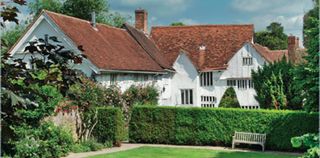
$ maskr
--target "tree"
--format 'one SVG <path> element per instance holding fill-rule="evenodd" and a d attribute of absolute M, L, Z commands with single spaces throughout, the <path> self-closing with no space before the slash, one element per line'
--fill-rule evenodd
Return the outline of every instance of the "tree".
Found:
<path fill-rule="evenodd" d="M 320 111 L 318 106 L 319 102 L 319 1 L 317 0 L 314 3 L 314 8 L 308 12 L 305 16 L 304 21 L 304 27 L 303 31 L 305 39 L 306 39 L 305 44 L 306 49 L 307 47 L 307 55 L 303 58 L 307 61 L 298 66 L 295 72 L 295 78 L 294 78 L 296 89 L 300 89 L 303 91 L 302 96 L 305 99 L 304 104 L 304 109 L 309 112 L 310 111 Z"/>
<path fill-rule="evenodd" d="M 287 41 L 287 36 L 283 31 L 284 29 L 282 25 L 281 27 L 281 24 L 276 22 L 272 22 L 268 27 L 267 25 L 267 30 L 258 32 L 255 33 L 255 37 L 254 40 L 255 42 L 267 47 L 272 50 L 285 49 L 287 49 L 288 46 Z"/>
<path fill-rule="evenodd" d="M 25 29 L 25 25 L 18 25 L 11 29 L 4 32 L 3 33 L 1 37 L 1 54 L 4 54 L 8 52 L 9 50 L 16 42 L 21 36 L 23 32 Z"/>
<path fill-rule="evenodd" d="M 185 24 L 181 22 L 174 22 L 169 25 L 173 26 L 185 26 Z"/>
<path fill-rule="evenodd" d="M 40 13 L 42 9 L 46 9 L 47 10 L 64 14 L 76 17 L 87 20 L 91 20 L 91 16 L 92 12 L 95 12 L 96 16 L 96 22 L 101 23 L 117 27 L 122 27 L 122 25 L 131 17 L 126 17 L 116 12 L 112 13 L 111 11 L 110 13 L 108 1 L 104 0 L 67 0 L 63 1 L 55 0 L 41 0 L 33 3 L 31 3 L 30 7 L 32 11 L 32 12 L 36 13 L 36 15 Z"/>
<path fill-rule="evenodd" d="M 252 77 L 254 85 L 254 88 L 257 94 L 255 98 L 259 103 L 261 108 L 277 108 L 279 102 L 282 107 L 289 109 L 302 109 L 302 99 L 300 96 L 302 90 L 295 88 L 293 79 L 294 77 L 294 70 L 295 68 L 293 64 L 287 61 L 285 57 L 280 61 L 264 65 L 263 69 L 259 67 L 257 71 L 252 71 Z M 283 100 L 287 100 L 286 102 Z"/>
<path fill-rule="evenodd" d="M 235 91 L 233 87 L 229 87 L 225 92 L 220 102 L 219 107 L 232 108 L 239 108 L 240 106 L 239 101 L 238 103 L 237 97 Z"/>
<path fill-rule="evenodd" d="M 6 2 L 4 1 L 0 2 L 0 6 L 2 7 L 0 13 L 0 17 L 1 15 L 2 21 L 0 23 L 1 26 L 4 27 L 4 22 L 8 21 L 11 22 L 15 22 L 17 24 L 19 23 L 17 17 L 18 15 L 16 14 L 20 12 L 19 11 L 18 8 L 13 4 L 17 4 L 22 6 L 26 4 L 26 1 L 24 0 L 10 0 Z"/>
<path fill-rule="evenodd" d="M 43 118 L 51 115 L 59 102 L 62 100 L 70 86 L 79 81 L 77 71 L 70 69 L 70 63 L 79 64 L 82 62 L 82 55 L 76 55 L 73 51 L 65 50 L 56 37 L 50 37 L 46 35 L 45 38 L 39 38 L 38 40 L 30 41 L 28 45 L 25 48 L 25 52 L 33 55 L 37 54 L 38 57 L 32 57 L 30 63 L 33 67 L 32 69 L 28 68 L 26 63 L 20 58 L 17 59 L 13 58 L 8 54 L 4 54 L 1 63 L 1 120 L 2 134 L 6 134 L 5 139 L 1 139 L 1 146 L 8 154 L 13 155 L 15 154 L 14 149 L 16 149 L 13 145 L 19 141 L 18 133 L 24 129 L 36 129 L 41 126 L 41 122 Z M 31 134 L 29 137 L 33 137 Z"/>
<path fill-rule="evenodd" d="M 59 13 L 60 13 L 64 12 L 62 11 L 63 7 L 63 2 L 59 0 L 37 0 L 34 2 L 29 3 L 29 5 L 28 5 L 31 11 L 31 12 L 35 14 L 35 16 L 39 15 L 43 9 Z"/>

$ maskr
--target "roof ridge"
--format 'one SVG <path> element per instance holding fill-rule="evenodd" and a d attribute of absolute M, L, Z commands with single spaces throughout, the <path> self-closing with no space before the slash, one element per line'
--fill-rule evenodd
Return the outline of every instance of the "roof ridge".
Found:
<path fill-rule="evenodd" d="M 196 27 L 227 27 L 242 26 L 254 26 L 254 24 L 200 24 L 198 25 L 192 25 L 176 26 L 152 26 L 152 28 L 181 28 Z"/>
<path fill-rule="evenodd" d="M 72 19 L 81 21 L 89 23 L 92 23 L 88 20 L 83 19 L 76 17 L 60 13 L 54 12 L 47 10 L 43 9 L 43 12 L 48 13 L 54 14 L 59 16 L 63 16 L 68 18 L 72 18 Z M 96 23 L 96 24 L 106 27 L 114 29 L 119 29 L 125 31 L 125 29 L 119 28 L 112 26 L 102 23 Z"/>

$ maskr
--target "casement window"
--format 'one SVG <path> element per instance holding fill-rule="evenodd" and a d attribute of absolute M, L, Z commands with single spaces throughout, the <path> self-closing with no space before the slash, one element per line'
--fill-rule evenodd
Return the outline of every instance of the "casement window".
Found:
<path fill-rule="evenodd" d="M 236 80 L 227 80 L 227 86 L 231 87 L 236 86 Z"/>
<path fill-rule="evenodd" d="M 243 65 L 252 65 L 253 64 L 253 60 L 252 57 L 243 57 Z"/>
<path fill-rule="evenodd" d="M 237 87 L 239 89 L 247 89 L 254 88 L 254 85 L 252 80 L 248 79 L 230 79 L 228 80 L 227 81 L 227 86 L 230 87 Z"/>
<path fill-rule="evenodd" d="M 215 97 L 213 96 L 201 96 L 201 107 L 212 108 L 214 107 Z"/>
<path fill-rule="evenodd" d="M 110 74 L 110 84 L 113 85 L 117 83 L 117 79 L 118 75 L 116 74 Z"/>
<path fill-rule="evenodd" d="M 238 88 L 241 89 L 247 89 L 247 80 L 238 80 Z"/>
<path fill-rule="evenodd" d="M 248 80 L 248 87 L 250 88 L 254 88 L 254 85 L 252 80 Z"/>
<path fill-rule="evenodd" d="M 181 105 L 192 105 L 193 103 L 193 90 L 191 89 L 181 89 Z"/>
<path fill-rule="evenodd" d="M 212 86 L 213 84 L 213 72 L 203 72 L 202 74 L 201 72 L 200 79 L 200 86 Z"/>

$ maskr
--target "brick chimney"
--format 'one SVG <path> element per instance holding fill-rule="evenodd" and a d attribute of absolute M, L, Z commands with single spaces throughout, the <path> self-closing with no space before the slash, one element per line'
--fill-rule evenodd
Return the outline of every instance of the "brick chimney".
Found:
<path fill-rule="evenodd" d="M 295 50 L 298 48 L 299 48 L 299 38 L 295 36 L 294 36 L 290 35 L 292 36 L 288 36 L 288 51 L 289 61 L 293 62 L 291 63 L 296 63 L 297 61 L 298 56 L 299 55 L 295 54 L 299 52 Z"/>
<path fill-rule="evenodd" d="M 204 64 L 205 62 L 205 58 L 206 46 L 205 45 L 201 45 L 200 47 L 199 45 L 199 54 L 198 65 L 200 69 Z"/>
<path fill-rule="evenodd" d="M 148 14 L 146 10 L 142 9 L 138 9 L 136 10 L 135 11 L 135 25 L 136 29 L 140 30 L 146 33 L 147 33 L 147 18 Z"/>

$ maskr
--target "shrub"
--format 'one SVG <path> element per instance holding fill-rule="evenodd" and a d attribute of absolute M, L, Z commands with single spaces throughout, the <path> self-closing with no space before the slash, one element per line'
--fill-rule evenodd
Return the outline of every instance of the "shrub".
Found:
<path fill-rule="evenodd" d="M 240 105 L 237 98 L 235 91 L 233 87 L 229 87 L 225 92 L 223 96 L 219 105 L 219 107 L 224 107 L 229 108 L 233 107 L 234 108 L 239 108 L 240 106 Z"/>
<path fill-rule="evenodd" d="M 134 107 L 129 128 L 129 141 L 136 143 L 153 143 L 176 144 L 199 145 L 231 145 L 232 137 L 235 131 L 266 133 L 267 137 L 266 148 L 276 150 L 292 150 L 290 138 L 294 136 L 298 136 L 308 132 L 316 132 L 318 128 L 317 120 L 317 113 L 310 114 L 305 112 L 295 111 L 258 110 L 251 110 L 226 108 L 203 109 L 205 108 L 186 108 L 164 107 Z"/>
<path fill-rule="evenodd" d="M 19 137 L 18 140 L 14 142 L 15 147 L 16 151 L 14 157 L 35 158 L 49 157 L 58 158 L 65 155 L 70 152 L 73 145 L 74 144 L 72 135 L 70 131 L 64 128 L 55 126 L 52 122 L 45 122 L 38 127 L 40 128 L 33 128 L 22 126 L 13 130 L 16 132 Z"/>
<path fill-rule="evenodd" d="M 306 147 L 310 148 L 307 151 L 301 158 L 318 158 L 320 155 L 319 137 L 319 135 L 317 134 L 305 134 L 305 135 L 297 137 L 293 137 L 291 140 L 292 146 L 296 148 Z"/>
<path fill-rule="evenodd" d="M 97 124 L 92 133 L 95 138 L 101 143 L 107 143 L 111 141 L 115 146 L 120 146 L 124 136 L 124 123 L 123 116 L 120 109 L 118 108 L 108 108 L 102 107 L 97 109 L 98 113 L 97 115 L 98 119 L 98 120 Z"/>

